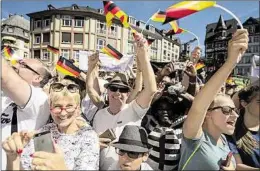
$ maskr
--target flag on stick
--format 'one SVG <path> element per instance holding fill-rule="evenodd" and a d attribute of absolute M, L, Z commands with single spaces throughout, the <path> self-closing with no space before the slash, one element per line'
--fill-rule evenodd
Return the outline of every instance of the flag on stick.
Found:
<path fill-rule="evenodd" d="M 171 21 L 176 20 L 177 20 L 184 17 L 205 9 L 212 7 L 216 4 L 216 1 L 185 1 L 178 3 L 171 6 L 166 10 L 166 16 L 165 20 L 163 24 L 165 24 Z"/>
<path fill-rule="evenodd" d="M 100 50 L 104 53 L 105 53 L 111 57 L 116 59 L 119 60 L 123 57 L 123 54 L 121 53 L 110 45 L 109 43 L 108 45 Z"/>
<path fill-rule="evenodd" d="M 166 12 L 162 11 L 158 11 L 160 12 L 156 12 L 151 18 L 152 21 L 159 22 L 163 23 L 165 20 L 166 16 Z"/>
<path fill-rule="evenodd" d="M 6 59 L 11 59 L 15 52 L 14 51 L 12 48 L 8 46 L 8 48 L 6 45 L 3 49 L 4 57 L 5 55 Z"/>
<path fill-rule="evenodd" d="M 78 77 L 80 74 L 81 70 L 77 67 L 71 62 L 65 58 L 61 56 L 60 56 L 59 60 L 57 62 L 56 66 L 56 70 L 65 75 L 68 75 Z"/>
<path fill-rule="evenodd" d="M 205 67 L 205 64 L 204 64 L 200 62 L 201 63 L 197 63 L 195 67 L 197 71 Z"/>
<path fill-rule="evenodd" d="M 112 20 L 114 17 L 115 16 L 120 19 L 120 20 L 124 27 L 128 28 L 130 26 L 128 22 L 128 15 L 117 6 L 115 4 L 113 1 L 103 1 L 105 16 L 106 14 L 106 21 L 109 28 L 112 24 Z"/>
<path fill-rule="evenodd" d="M 55 54 L 59 54 L 59 49 L 49 45 L 47 46 L 47 50 Z"/>

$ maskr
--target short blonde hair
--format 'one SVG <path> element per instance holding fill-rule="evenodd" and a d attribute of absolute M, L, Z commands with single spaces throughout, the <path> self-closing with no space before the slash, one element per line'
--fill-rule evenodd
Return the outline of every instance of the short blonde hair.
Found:
<path fill-rule="evenodd" d="M 78 92 L 72 93 L 67 90 L 68 89 L 63 89 L 63 90 L 59 92 L 51 91 L 49 95 L 49 100 L 50 106 L 54 100 L 55 101 L 56 101 L 60 99 L 65 97 L 69 97 L 73 98 L 76 104 L 79 105 L 80 105 L 81 101 L 80 98 L 80 94 Z"/>

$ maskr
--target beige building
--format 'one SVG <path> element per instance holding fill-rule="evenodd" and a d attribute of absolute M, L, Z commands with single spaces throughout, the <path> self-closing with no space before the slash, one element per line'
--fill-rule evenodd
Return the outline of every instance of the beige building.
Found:
<path fill-rule="evenodd" d="M 50 63 L 56 61 L 60 55 L 64 57 L 78 61 L 79 55 L 79 50 L 95 51 L 100 50 L 108 43 L 124 54 L 132 54 L 134 49 L 133 42 L 133 37 L 129 29 L 121 27 L 122 25 L 118 19 L 113 19 L 113 25 L 109 28 L 107 27 L 104 14 L 103 13 L 103 9 L 95 9 L 88 7 L 84 7 L 74 4 L 71 6 L 57 9 L 51 5 L 49 5 L 47 10 L 27 14 L 30 18 L 30 23 L 31 36 L 30 40 L 31 44 L 30 50 L 33 58 L 40 58 L 43 62 Z M 151 60 L 160 62 L 165 61 L 177 60 L 179 57 L 180 47 L 180 43 L 172 39 L 163 36 L 158 29 L 151 25 L 147 25 L 143 32 L 146 37 L 156 39 L 151 46 Z M 145 25 L 144 21 L 139 21 L 130 16 L 129 18 L 129 22 L 133 28 L 140 32 Z M 47 44 L 59 49 L 60 53 L 59 55 L 51 54 L 47 49 Z"/>
<path fill-rule="evenodd" d="M 15 51 L 15 55 L 19 57 L 20 58 L 29 58 L 29 38 L 30 24 L 28 20 L 26 20 L 23 16 L 17 15 L 11 15 L 10 13 L 9 18 L 8 18 L 2 21 L 1 32 L 1 39 L 2 45 L 6 46 L 10 46 Z"/>

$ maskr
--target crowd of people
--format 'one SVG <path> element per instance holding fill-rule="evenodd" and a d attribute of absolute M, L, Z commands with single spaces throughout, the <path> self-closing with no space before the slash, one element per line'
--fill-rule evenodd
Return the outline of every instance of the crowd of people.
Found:
<path fill-rule="evenodd" d="M 247 30 L 241 29 L 235 32 L 228 45 L 228 56 L 226 62 L 213 74 L 208 76 L 203 72 L 198 72 L 195 67 L 201 55 L 201 49 L 197 46 L 193 51 L 190 60 L 186 61 L 186 65 L 184 69 L 176 68 L 175 62 L 171 62 L 162 68 L 152 65 L 149 59 L 149 46 L 146 39 L 140 34 L 135 35 L 135 55 L 136 61 L 135 78 L 131 79 L 124 73 L 105 73 L 100 71 L 99 53 L 97 52 L 88 57 L 88 69 L 86 73 L 82 72 L 79 77 L 54 75 L 39 61 L 35 59 L 23 59 L 13 66 L 2 58 L 2 112 L 1 116 L 2 134 L 2 170 L 148 170 L 259 170 L 260 166 L 259 139 L 259 79 L 241 90 L 235 89 L 225 84 L 228 77 L 247 49 L 248 45 L 248 35 Z"/>

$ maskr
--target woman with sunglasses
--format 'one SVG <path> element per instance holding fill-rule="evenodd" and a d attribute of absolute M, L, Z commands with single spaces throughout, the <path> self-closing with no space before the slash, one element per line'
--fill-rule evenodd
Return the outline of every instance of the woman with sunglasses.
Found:
<path fill-rule="evenodd" d="M 259 143 L 260 137 L 259 139 L 260 134 L 259 129 L 259 105 L 260 101 L 259 96 L 260 89 L 259 88 L 259 78 L 256 83 L 245 89 L 237 93 L 242 107 L 240 111 L 240 116 L 236 124 L 236 128 L 234 133 L 232 137 L 229 137 L 229 146 L 233 153 L 236 160 L 237 170 L 259 170 L 260 166 L 260 160 Z"/>
<path fill-rule="evenodd" d="M 80 117 L 81 112 L 80 107 L 80 90 L 79 86 L 68 80 L 64 80 L 62 81 L 51 84 L 50 89 L 49 101 L 50 105 L 50 112 L 54 122 L 44 126 L 36 132 L 50 131 L 52 137 L 54 152 L 50 153 L 42 151 L 35 151 L 34 146 L 34 141 L 32 137 L 32 133 L 21 132 L 15 133 L 6 140 L 3 144 L 3 149 L 6 151 L 8 160 L 8 170 L 18 170 L 22 169 L 29 170 L 33 169 L 34 170 L 97 170 L 99 167 L 99 143 L 97 135 L 93 129 Z M 22 167 L 20 169 L 20 162 Z"/>
<path fill-rule="evenodd" d="M 248 47 L 248 35 L 247 30 L 243 29 L 235 32 L 232 38 L 229 42 L 228 49 L 228 57 L 226 61 L 223 65 L 211 78 L 205 85 L 201 91 L 196 95 L 183 126 L 183 135 L 181 153 L 181 157 L 179 165 L 179 170 L 235 170 L 235 158 L 229 155 L 230 151 L 226 138 L 223 134 L 233 135 L 235 129 L 235 125 L 238 115 L 235 111 L 235 105 L 231 98 L 223 94 L 218 94 L 221 87 L 237 64 Z M 229 160 L 226 159 L 228 155 Z"/>
<path fill-rule="evenodd" d="M 146 163 L 145 163 L 148 157 L 149 148 L 148 143 L 148 136 L 144 128 L 143 128 L 139 126 L 132 125 L 128 125 L 126 126 L 125 126 L 119 138 L 118 142 L 113 143 L 112 146 L 114 146 L 119 157 L 119 160 L 113 163 L 108 170 L 130 170 L 134 171 L 139 170 L 154 170 Z"/>

